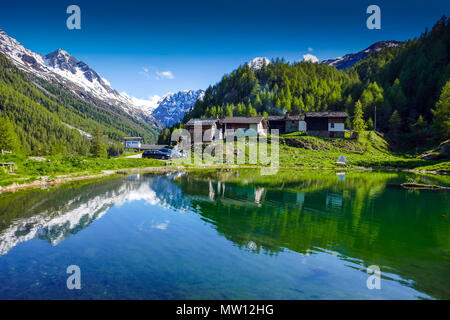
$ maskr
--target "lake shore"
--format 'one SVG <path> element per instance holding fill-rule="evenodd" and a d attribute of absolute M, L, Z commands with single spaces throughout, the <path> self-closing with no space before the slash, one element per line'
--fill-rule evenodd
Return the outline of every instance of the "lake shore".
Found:
<path fill-rule="evenodd" d="M 101 173 L 97 174 L 91 174 L 83 175 L 83 173 L 75 173 L 56 177 L 52 179 L 47 177 L 38 177 L 36 181 L 21 184 L 15 183 L 0 188 L 0 194 L 6 192 L 13 192 L 26 189 L 54 187 L 64 183 L 86 180 L 104 178 L 120 174 L 147 173 L 160 173 L 177 172 L 190 170 L 209 169 L 266 169 L 271 167 L 254 165 L 202 165 L 198 166 L 171 166 L 149 167 L 128 168 L 113 170 L 105 170 Z M 420 170 L 400 168 L 390 167 L 335 167 L 331 168 L 321 167 L 299 167 L 279 166 L 278 169 L 303 170 L 332 170 L 340 172 L 344 171 L 386 171 L 403 172 L 419 174 L 444 175 L 450 175 L 447 171 L 438 171 Z"/>

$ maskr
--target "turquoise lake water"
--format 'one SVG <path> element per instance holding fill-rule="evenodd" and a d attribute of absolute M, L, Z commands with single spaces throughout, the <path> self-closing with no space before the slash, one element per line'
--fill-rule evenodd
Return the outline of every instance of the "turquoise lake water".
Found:
<path fill-rule="evenodd" d="M 281 171 L 275 176 L 260 176 L 257 170 L 180 173 L 160 175 L 145 174 L 65 185 L 47 190 L 31 190 L 0 195 L 0 299 L 423 299 L 450 299 L 450 193 L 445 191 L 408 190 L 392 185 L 407 181 L 412 177 L 396 173 L 320 172 L 295 172 Z M 81 269 L 81 290 L 68 290 L 66 268 L 75 264 Z M 367 267 L 377 265 L 381 271 L 381 289 L 367 289 Z M 433 177 L 421 177 L 421 182 L 447 184 L 445 180 L 435 181 Z"/>

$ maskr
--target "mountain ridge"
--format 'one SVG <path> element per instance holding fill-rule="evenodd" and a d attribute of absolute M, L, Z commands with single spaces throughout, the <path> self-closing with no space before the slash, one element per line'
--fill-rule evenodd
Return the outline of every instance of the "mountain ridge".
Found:
<path fill-rule="evenodd" d="M 60 84 L 48 81 L 21 70 L 0 51 L 0 118 L 11 124 L 18 137 L 18 145 L 8 145 L 18 152 L 22 152 L 26 154 L 38 154 L 42 155 L 60 153 L 85 155 L 89 153 L 90 143 L 88 134 L 92 135 L 96 130 L 100 129 L 107 140 L 111 142 L 121 142 L 124 136 L 133 135 L 142 136 L 147 143 L 154 142 L 158 131 L 148 124 L 133 117 L 120 108 L 105 104 L 101 106 L 93 104 L 88 100 L 83 99 Z"/>
<path fill-rule="evenodd" d="M 386 134 L 390 140 L 395 142 L 397 149 L 413 150 L 410 148 L 430 146 L 448 139 L 448 99 L 450 87 L 450 19 L 444 16 L 433 25 L 432 31 L 425 30 L 419 37 L 403 42 L 393 40 L 377 42 L 364 50 L 338 58 L 326 60 L 321 63 L 299 62 L 287 62 L 283 59 L 273 59 L 270 64 L 261 68 L 251 68 L 252 64 L 247 63 L 224 75 L 220 81 L 208 87 L 202 100 L 196 103 L 192 111 L 183 120 L 183 124 L 193 118 L 211 118 L 231 116 L 264 116 L 288 113 L 294 115 L 309 111 L 346 111 L 349 117 L 346 122 L 346 128 L 358 130 L 373 129 Z M 171 134 L 165 130 L 159 136 L 158 141 L 165 141 Z M 357 114 L 360 119 L 353 121 Z"/>
<path fill-rule="evenodd" d="M 187 113 L 191 111 L 195 103 L 199 100 L 201 100 L 204 95 L 205 91 L 200 89 L 201 90 L 185 90 L 174 93 L 168 93 L 163 96 L 158 102 L 158 107 L 152 112 L 153 116 L 161 122 L 164 126 L 169 127 L 181 121 L 185 115 Z"/>
<path fill-rule="evenodd" d="M 366 57 L 373 52 L 377 52 L 385 48 L 390 47 L 394 47 L 401 46 L 405 43 L 401 41 L 391 40 L 386 41 L 379 41 L 374 43 L 370 46 L 363 50 L 354 53 L 350 53 L 343 55 L 345 56 L 325 60 L 320 63 L 329 65 L 335 67 L 339 70 L 343 70 L 351 67 Z"/>
<path fill-rule="evenodd" d="M 131 99 L 117 92 L 106 79 L 102 77 L 85 63 L 77 59 L 63 49 L 58 49 L 46 55 L 41 55 L 30 50 L 25 47 L 18 41 L 7 34 L 4 30 L 0 29 L 0 51 L 21 70 L 48 81 L 55 82 L 62 85 L 83 99 L 103 107 L 108 104 L 121 108 L 130 115 L 139 119 L 158 129 L 162 129 L 162 125 L 149 113 L 134 105 Z"/>

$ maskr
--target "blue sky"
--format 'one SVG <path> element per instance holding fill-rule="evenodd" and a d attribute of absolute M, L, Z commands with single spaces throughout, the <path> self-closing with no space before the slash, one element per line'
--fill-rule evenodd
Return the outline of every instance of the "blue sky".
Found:
<path fill-rule="evenodd" d="M 291 62 L 302 60 L 304 54 L 310 53 L 322 60 L 361 50 L 380 40 L 406 40 L 418 36 L 427 27 L 431 27 L 443 14 L 450 15 L 450 1 L 427 0 L 391 1 L 310 1 L 278 0 L 274 1 L 234 0 L 185 1 L 171 0 L 160 1 L 114 0 L 29 1 L 1 0 L 0 27 L 26 47 L 43 55 L 61 47 L 86 63 L 108 80 L 120 92 L 124 91 L 133 96 L 146 99 L 152 96 L 185 89 L 206 89 L 208 85 L 218 82 L 222 76 L 255 57 L 262 56 L 270 58 L 282 57 Z M 66 25 L 66 7 L 72 3 L 81 7 L 81 30 L 67 30 Z M 381 30 L 367 30 L 366 25 L 366 7 L 376 3 L 381 9 Z"/>

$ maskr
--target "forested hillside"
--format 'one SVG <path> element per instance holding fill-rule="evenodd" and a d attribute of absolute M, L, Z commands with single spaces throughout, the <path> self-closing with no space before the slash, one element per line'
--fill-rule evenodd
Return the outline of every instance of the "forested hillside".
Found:
<path fill-rule="evenodd" d="M 9 123 L 19 140 L 17 144 L 18 151 L 28 154 L 51 154 L 60 153 L 85 155 L 89 153 L 90 147 L 90 141 L 80 133 L 78 129 L 90 134 L 103 132 L 104 139 L 118 142 L 122 140 L 123 136 L 130 135 L 142 136 L 148 142 L 153 142 L 157 134 L 156 130 L 147 124 L 136 120 L 118 108 L 106 105 L 102 108 L 86 102 L 66 90 L 38 78 L 34 78 L 17 69 L 6 57 L 0 54 L 0 117 L 4 123 Z"/>
<path fill-rule="evenodd" d="M 242 66 L 228 75 L 225 75 L 219 83 L 207 89 L 203 100 L 197 102 L 190 116 L 195 117 L 204 116 L 208 117 L 223 116 L 250 116 L 258 114 L 280 114 L 286 112 L 297 114 L 303 111 L 318 111 L 342 108 L 346 97 L 356 89 L 359 82 L 357 72 L 345 73 L 327 65 L 304 62 L 293 64 L 286 63 L 282 60 L 277 60 L 259 70 L 253 70 L 247 65 Z"/>
<path fill-rule="evenodd" d="M 442 17 L 430 31 L 426 31 L 417 40 L 412 40 L 400 47 L 385 48 L 366 57 L 353 67 L 345 71 L 340 71 L 327 65 L 307 62 L 287 63 L 282 60 L 277 60 L 258 70 L 254 70 L 247 65 L 242 66 L 222 78 L 220 82 L 208 88 L 202 101 L 198 101 L 190 114 L 185 117 L 184 121 L 197 117 L 209 117 L 266 115 L 287 113 L 296 114 L 305 111 L 319 111 L 328 110 L 345 111 L 351 116 L 347 123 L 347 129 L 352 127 L 355 105 L 362 109 L 364 122 L 361 129 L 374 129 L 375 121 L 375 109 L 377 130 L 387 133 L 392 140 L 404 148 L 412 148 L 419 145 L 434 144 L 449 138 L 450 119 L 450 107 L 448 103 L 450 84 L 443 89 L 450 76 L 450 23 L 448 18 Z M 160 141 L 167 139 L 170 131 L 166 129 L 160 136 Z"/>
<path fill-rule="evenodd" d="M 372 83 L 377 83 L 382 89 L 379 103 L 374 101 L 377 97 L 368 95 L 361 97 L 363 104 L 369 112 L 373 111 L 374 105 L 379 105 L 380 129 L 404 137 L 410 138 L 417 143 L 422 143 L 433 136 L 440 140 L 449 139 L 449 133 L 450 105 L 436 107 L 437 102 L 443 97 L 448 89 L 443 89 L 450 77 L 450 22 L 448 18 L 442 17 L 434 26 L 430 32 L 426 30 L 419 39 L 410 41 L 402 48 L 390 48 L 371 55 L 357 64 L 353 69 L 358 73 L 362 82 L 368 87 Z M 447 134 L 439 129 L 444 125 L 440 118 L 447 118 Z M 394 118 L 397 113 L 399 118 Z"/>

